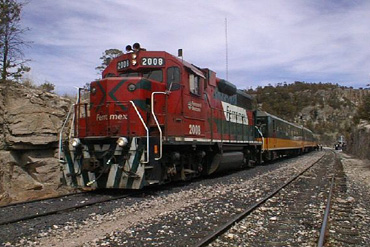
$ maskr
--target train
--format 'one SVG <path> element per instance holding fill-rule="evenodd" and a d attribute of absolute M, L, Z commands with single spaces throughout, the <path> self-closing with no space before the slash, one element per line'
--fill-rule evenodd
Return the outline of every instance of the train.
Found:
<path fill-rule="evenodd" d="M 190 179 L 254 165 L 283 156 L 300 154 L 315 149 L 317 144 L 310 130 L 283 120 L 266 112 L 254 109 L 253 98 L 228 81 L 217 77 L 215 72 L 207 68 L 200 68 L 184 60 L 180 49 L 178 56 L 162 51 L 148 51 L 137 44 L 126 46 L 126 52 L 112 60 L 102 73 L 102 79 L 91 82 L 89 88 L 89 97 L 86 101 L 80 97 L 84 90 L 79 90 L 79 94 L 66 122 L 70 121 L 70 133 L 66 138 L 60 139 L 60 158 L 63 183 L 75 187 L 138 189 L 151 185 Z"/>

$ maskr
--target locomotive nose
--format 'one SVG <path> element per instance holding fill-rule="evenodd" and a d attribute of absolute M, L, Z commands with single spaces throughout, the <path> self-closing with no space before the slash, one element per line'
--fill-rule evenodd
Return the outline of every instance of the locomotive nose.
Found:
<path fill-rule="evenodd" d="M 91 83 L 90 94 L 90 108 L 88 113 L 90 121 L 86 129 L 87 135 L 98 136 L 125 136 L 141 134 L 145 132 L 140 122 L 134 126 L 128 127 L 132 121 L 138 121 L 138 115 L 142 116 L 143 121 L 147 123 L 147 115 L 150 111 L 151 98 L 153 92 L 165 92 L 165 84 L 154 80 L 141 77 L 112 77 L 96 81 Z"/>

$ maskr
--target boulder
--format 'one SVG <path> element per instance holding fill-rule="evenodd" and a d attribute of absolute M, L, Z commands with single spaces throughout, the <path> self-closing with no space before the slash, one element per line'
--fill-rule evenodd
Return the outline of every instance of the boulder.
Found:
<path fill-rule="evenodd" d="M 70 100 L 51 93 L 41 91 L 36 89 L 28 88 L 20 84 L 7 82 L 0 84 L 0 205 L 20 201 L 43 198 L 67 193 L 71 190 L 60 185 L 60 166 L 57 158 L 59 134 L 68 112 L 72 104 Z"/>
<path fill-rule="evenodd" d="M 17 85 L 7 89 L 6 95 L 3 95 L 3 106 L 4 110 L 3 119 L 4 140 L 6 145 L 11 149 L 30 149 L 50 147 L 54 147 L 58 142 L 58 137 L 60 130 L 71 104 L 71 100 L 47 92 L 43 92 L 39 90 L 26 88 L 21 85 Z"/>

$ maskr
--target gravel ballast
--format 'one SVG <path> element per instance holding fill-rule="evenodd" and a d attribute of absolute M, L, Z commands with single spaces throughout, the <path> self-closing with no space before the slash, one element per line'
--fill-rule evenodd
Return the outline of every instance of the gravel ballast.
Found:
<path fill-rule="evenodd" d="M 308 164 L 317 160 L 327 152 L 313 152 L 306 155 L 294 158 L 281 160 L 271 164 L 257 167 L 248 170 L 238 171 L 221 176 L 198 180 L 187 183 L 174 184 L 151 192 L 141 197 L 133 197 L 126 200 L 110 202 L 105 204 L 71 212 L 65 215 L 51 216 L 47 219 L 47 224 L 33 224 L 32 230 L 14 239 L 9 238 L 1 244 L 12 246 L 140 246 L 190 246 L 204 237 L 206 228 L 210 231 L 240 212 L 248 206 L 258 200 L 302 169 Z M 356 186 L 356 174 L 348 175 L 348 192 L 361 207 L 353 204 L 353 208 L 359 217 L 364 217 L 364 224 L 370 225 L 369 213 L 366 203 L 370 206 L 370 201 L 365 198 L 361 198 L 368 188 L 364 185 Z M 361 238 L 369 240 L 367 228 L 358 227 L 357 231 Z M 343 158 L 343 168 L 345 172 L 356 173 L 346 163 Z M 244 229 L 245 233 L 242 237 L 250 237 L 247 233 L 251 229 Z M 237 234 L 230 233 L 229 238 L 236 238 Z M 276 216 L 272 214 L 269 219 L 273 222 Z M 264 228 L 263 224 L 259 227 Z"/>
<path fill-rule="evenodd" d="M 204 227 L 212 228 L 214 224 L 219 224 L 238 212 L 248 203 L 253 203 L 265 194 L 304 168 L 306 164 L 311 163 L 319 159 L 324 154 L 321 152 L 314 152 L 307 155 L 281 161 L 271 165 L 258 167 L 254 169 L 239 172 L 212 179 L 205 179 L 177 189 L 176 193 L 161 192 L 144 200 L 126 207 L 116 208 L 113 212 L 102 215 L 98 214 L 92 215 L 79 224 L 71 223 L 67 232 L 64 228 L 52 229 L 47 236 L 36 239 L 37 244 L 44 246 L 90 246 L 97 245 L 102 246 L 129 245 L 159 245 L 166 246 L 170 243 L 184 245 L 190 244 L 203 236 L 197 236 L 197 232 Z M 215 222 L 208 222 L 209 216 L 213 217 Z"/>

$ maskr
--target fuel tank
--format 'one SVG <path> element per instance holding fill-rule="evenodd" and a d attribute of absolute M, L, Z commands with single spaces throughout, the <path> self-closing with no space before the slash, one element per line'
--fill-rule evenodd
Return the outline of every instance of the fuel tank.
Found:
<path fill-rule="evenodd" d="M 217 173 L 224 171 L 229 170 L 240 168 L 242 167 L 244 157 L 243 152 L 225 152 L 227 153 L 217 154 L 215 155 L 210 168 L 208 174 L 212 174 Z"/>

